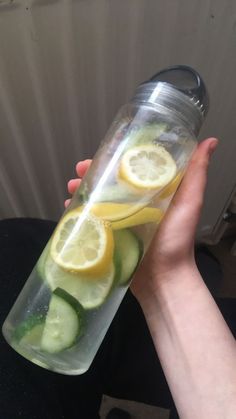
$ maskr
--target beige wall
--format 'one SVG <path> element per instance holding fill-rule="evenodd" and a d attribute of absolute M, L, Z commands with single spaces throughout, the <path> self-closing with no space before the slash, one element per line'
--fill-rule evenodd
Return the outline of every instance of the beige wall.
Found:
<path fill-rule="evenodd" d="M 92 156 L 117 110 L 131 95 L 136 85 L 163 67 L 174 64 L 182 63 L 194 66 L 203 76 L 208 86 L 211 100 L 211 109 L 200 137 L 215 135 L 221 137 L 221 143 L 212 163 L 202 222 L 202 227 L 210 232 L 217 222 L 235 182 L 236 128 L 236 2 L 232 0 L 94 0 L 4 1 L 0 3 L 0 204 L 0 218 L 28 216 L 57 219 L 63 208 L 63 201 L 66 195 L 66 180 L 74 174 L 74 164 L 81 158 Z"/>

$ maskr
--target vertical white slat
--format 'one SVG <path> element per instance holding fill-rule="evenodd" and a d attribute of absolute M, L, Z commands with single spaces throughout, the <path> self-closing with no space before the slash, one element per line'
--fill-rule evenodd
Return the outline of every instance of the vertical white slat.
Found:
<path fill-rule="evenodd" d="M 119 107 L 131 96 L 137 84 L 145 80 L 158 70 L 166 66 L 181 63 L 191 65 L 200 71 L 206 81 L 211 99 L 211 108 L 201 136 L 214 135 L 222 137 L 221 143 L 211 165 L 209 180 L 201 226 L 211 231 L 219 220 L 222 210 L 235 182 L 235 162 L 236 144 L 234 137 L 236 126 L 235 112 L 236 104 L 236 88 L 234 82 L 236 70 L 235 35 L 236 3 L 231 0 L 158 0 L 18 0 L 8 3 L 0 3 L 0 170 L 2 175 L 0 183 L 0 217 L 19 216 L 32 216 L 57 219 L 63 209 L 63 201 L 66 196 L 66 180 L 74 174 L 74 165 L 81 158 L 92 156 Z"/>
<path fill-rule="evenodd" d="M 12 183 L 3 165 L 1 165 L 0 168 L 0 186 L 1 194 L 0 198 L 1 202 L 0 209 L 0 219 L 4 218 L 4 214 L 3 207 L 7 207 L 8 209 L 8 217 L 11 218 L 17 217 L 21 210 L 21 205 L 20 200 L 16 199 L 15 191 L 13 187 Z"/>
<path fill-rule="evenodd" d="M 53 129 L 50 117 L 46 87 L 44 83 L 43 74 L 41 66 L 41 62 L 40 49 L 38 48 L 38 44 L 40 36 L 40 31 L 35 24 L 31 10 L 26 6 L 21 8 L 21 14 L 19 18 L 21 27 L 20 34 L 22 38 L 22 51 L 26 66 L 26 70 L 31 89 L 31 94 L 35 102 L 35 111 L 40 123 L 42 136 L 41 137 L 42 146 L 47 157 L 48 163 L 48 167 L 50 167 L 50 176 L 52 176 L 54 185 L 53 191 L 55 202 L 62 202 L 63 198 L 60 181 L 62 181 L 59 170 L 57 150 L 55 146 L 55 139 L 53 136 Z M 26 5 L 29 2 L 25 2 Z"/>
<path fill-rule="evenodd" d="M 41 201 L 39 198 L 36 187 L 37 185 L 34 181 L 32 176 L 33 172 L 33 162 L 30 156 L 28 148 L 23 146 L 24 142 L 24 136 L 22 132 L 21 126 L 11 98 L 8 90 L 4 87 L 0 76 L 0 87 L 1 107 L 2 115 L 7 123 L 11 134 L 11 146 L 8 151 L 10 155 L 14 154 L 14 158 L 12 159 L 12 163 L 13 167 L 10 166 L 8 161 L 6 165 L 8 166 L 9 174 L 12 173 L 9 177 L 11 179 L 11 183 L 15 181 L 13 173 L 14 169 L 14 161 L 16 166 L 18 161 L 20 165 L 21 169 L 21 173 L 22 179 L 28 179 L 27 193 L 30 193 L 31 198 L 35 203 L 40 213 L 42 210 Z M 3 160 L 3 165 L 7 162 Z M 3 78 L 3 71 L 1 74 Z M 19 205 L 15 203 L 16 207 Z"/>
<path fill-rule="evenodd" d="M 58 36 L 61 47 L 61 64 L 63 72 L 63 81 L 65 85 L 65 95 L 64 99 L 67 106 L 68 114 L 69 130 L 71 134 L 71 142 L 70 146 L 75 154 L 77 150 L 77 140 L 82 137 L 79 115 L 80 111 L 79 98 L 77 94 L 78 88 L 77 89 L 78 81 L 77 67 L 75 60 L 74 51 L 76 47 L 73 36 L 73 28 L 71 24 L 72 16 L 72 5 L 70 1 L 64 0 L 61 5 L 60 12 L 60 32 Z"/>

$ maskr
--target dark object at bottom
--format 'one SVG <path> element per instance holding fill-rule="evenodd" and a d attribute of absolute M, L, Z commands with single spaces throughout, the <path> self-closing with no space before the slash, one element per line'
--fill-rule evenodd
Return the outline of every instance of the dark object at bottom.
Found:
<path fill-rule="evenodd" d="M 99 412 L 102 395 L 106 394 L 112 397 L 131 400 L 172 410 L 172 419 L 177 417 L 174 411 L 174 404 L 141 309 L 132 294 L 128 291 L 90 368 L 88 372 L 80 376 L 65 376 L 47 371 L 29 362 L 12 350 L 2 337 L 0 347 L 0 419 L 19 419 L 23 418 L 38 419 L 99 419 Z M 55 226 L 54 222 L 32 219 L 12 219 L 0 221 L 0 323 L 2 324 L 48 240 Z M 221 271 L 218 262 L 209 255 L 204 248 L 196 249 L 196 257 L 199 269 L 210 289 L 212 285 L 212 279 L 221 281 Z M 217 303 L 226 321 L 235 335 L 236 329 L 236 308 L 235 299 L 219 299 Z"/>
<path fill-rule="evenodd" d="M 174 408 L 175 409 L 171 410 L 170 414 L 169 419 L 179 419 L 179 417 L 176 409 Z"/>
<path fill-rule="evenodd" d="M 108 414 L 106 417 L 106 419 L 131 419 L 131 415 L 127 412 L 121 409 L 117 408 L 113 408 Z"/>

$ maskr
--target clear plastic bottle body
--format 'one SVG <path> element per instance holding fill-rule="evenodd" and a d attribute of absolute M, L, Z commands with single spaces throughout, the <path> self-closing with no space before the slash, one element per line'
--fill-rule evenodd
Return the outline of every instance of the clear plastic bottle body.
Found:
<path fill-rule="evenodd" d="M 61 373 L 74 375 L 83 373 L 88 369 L 121 302 L 136 270 L 149 245 L 152 238 L 181 180 L 188 162 L 196 145 L 196 138 L 175 114 L 164 108 L 145 103 L 133 103 L 124 106 L 119 112 L 94 158 L 91 166 L 74 196 L 70 205 L 65 212 L 6 320 L 3 327 L 3 334 L 11 346 L 24 357 L 45 368 Z M 130 150 L 141 150 L 145 146 L 164 148 L 172 158 L 176 166 L 175 176 L 162 188 L 139 188 L 129 182 L 129 178 L 121 175 L 120 166 L 125 153 Z M 105 246 L 104 242 L 109 241 L 107 248 L 99 263 L 95 263 L 90 271 L 76 271 L 68 260 L 69 252 L 76 242 L 78 247 L 76 252 L 81 253 L 85 241 L 75 242 L 80 232 L 84 238 L 95 237 L 99 246 Z M 94 256 L 93 251 L 88 257 L 90 263 Z M 83 234 L 81 232 L 85 225 L 87 229 Z"/>

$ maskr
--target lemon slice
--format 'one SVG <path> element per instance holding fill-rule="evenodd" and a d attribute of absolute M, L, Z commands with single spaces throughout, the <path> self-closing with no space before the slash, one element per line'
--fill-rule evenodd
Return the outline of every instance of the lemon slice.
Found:
<path fill-rule="evenodd" d="M 98 274 L 106 271 L 110 265 L 113 257 L 114 241 L 111 227 L 108 223 L 101 219 L 99 219 L 90 214 L 87 214 L 77 209 L 65 215 L 59 224 L 53 236 L 50 250 L 51 256 L 55 262 L 65 270 L 77 272 L 84 272 L 94 274 Z"/>
<path fill-rule="evenodd" d="M 179 172 L 166 188 L 164 188 L 164 189 L 158 197 L 160 199 L 165 199 L 167 198 L 174 193 L 177 189 L 182 179 L 184 174 L 183 172 Z"/>
<path fill-rule="evenodd" d="M 123 220 L 112 222 L 112 229 L 114 230 L 118 230 L 126 228 L 128 228 L 140 225 L 153 222 L 154 223 L 159 223 L 161 220 L 164 214 L 162 210 L 158 208 L 146 207 L 141 210 L 135 214 L 130 216 Z"/>
<path fill-rule="evenodd" d="M 110 222 L 113 230 L 123 229 L 142 224 L 153 222 L 159 223 L 163 216 L 163 212 L 160 208 L 148 207 L 143 208 L 144 204 L 137 204 L 133 203 L 127 204 L 116 203 L 108 202 L 103 203 L 97 203 L 93 205 L 90 209 L 90 213 L 94 215 Z M 81 212 L 84 207 L 80 207 Z"/>
<path fill-rule="evenodd" d="M 90 210 L 92 214 L 98 217 L 111 222 L 121 220 L 126 218 L 136 213 L 142 209 L 147 203 L 131 203 L 127 204 L 123 203 L 107 202 L 103 202 L 99 203 L 96 203 L 92 206 Z"/>
<path fill-rule="evenodd" d="M 176 164 L 169 152 L 163 147 L 159 145 L 151 145 L 147 144 L 131 148 L 125 152 L 121 160 L 119 171 L 120 177 L 130 184 L 141 190 L 148 189 L 160 189 L 167 185 L 175 177 L 176 171 Z"/>

